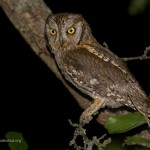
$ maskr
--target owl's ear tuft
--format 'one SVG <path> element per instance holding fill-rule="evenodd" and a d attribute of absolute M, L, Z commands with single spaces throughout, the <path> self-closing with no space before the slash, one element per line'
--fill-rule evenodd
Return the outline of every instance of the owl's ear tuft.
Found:
<path fill-rule="evenodd" d="M 48 25 L 49 20 L 52 16 L 52 13 L 48 15 L 46 19 L 45 28 L 47 23 Z"/>

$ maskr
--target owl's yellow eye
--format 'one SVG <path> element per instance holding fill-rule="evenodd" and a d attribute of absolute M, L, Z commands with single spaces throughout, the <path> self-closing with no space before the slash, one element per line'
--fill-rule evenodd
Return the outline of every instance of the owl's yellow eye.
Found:
<path fill-rule="evenodd" d="M 50 29 L 50 33 L 52 36 L 56 35 L 56 30 L 54 29 Z"/>
<path fill-rule="evenodd" d="M 75 32 L 75 28 L 72 27 L 68 29 L 68 33 L 70 34 L 74 34 Z"/>

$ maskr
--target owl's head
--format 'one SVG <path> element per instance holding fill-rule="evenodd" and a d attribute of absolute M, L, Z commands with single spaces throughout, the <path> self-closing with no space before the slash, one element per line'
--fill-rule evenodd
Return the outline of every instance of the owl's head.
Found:
<path fill-rule="evenodd" d="M 45 30 L 46 38 L 48 41 L 48 45 L 53 53 L 56 53 L 60 51 L 67 50 L 71 50 L 77 46 L 84 43 L 89 40 L 92 35 L 91 32 L 91 30 L 88 24 L 83 18 L 82 16 L 78 14 L 66 13 L 60 13 L 56 14 L 53 14 L 49 15 L 46 21 Z"/>

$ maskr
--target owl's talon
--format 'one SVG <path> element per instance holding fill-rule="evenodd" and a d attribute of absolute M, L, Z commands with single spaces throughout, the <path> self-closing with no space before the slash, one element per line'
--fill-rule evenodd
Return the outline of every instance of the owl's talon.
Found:
<path fill-rule="evenodd" d="M 85 126 L 84 125 L 89 123 L 93 118 L 92 116 L 83 112 L 80 117 L 79 123 L 81 126 Z"/>
<path fill-rule="evenodd" d="M 93 118 L 92 115 L 98 114 L 97 113 L 104 101 L 103 99 L 95 99 L 93 103 L 82 113 L 80 117 L 80 121 L 79 121 L 82 126 L 89 123 Z"/>

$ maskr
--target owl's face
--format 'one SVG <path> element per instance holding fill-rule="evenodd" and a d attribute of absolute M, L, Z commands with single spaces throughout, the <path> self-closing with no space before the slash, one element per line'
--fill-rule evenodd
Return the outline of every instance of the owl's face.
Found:
<path fill-rule="evenodd" d="M 61 14 L 56 14 L 48 16 L 45 27 L 46 37 L 48 41 L 48 45 L 54 54 L 60 51 L 66 50 L 70 50 L 74 48 L 74 47 L 78 45 L 85 40 L 86 40 L 89 38 L 88 34 L 90 30 L 90 29 L 87 23 L 83 18 L 81 15 L 76 14 L 64 13 L 59 13 Z"/>

